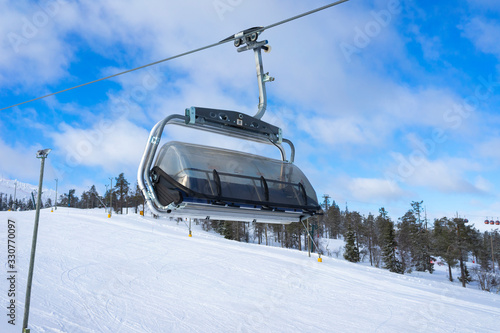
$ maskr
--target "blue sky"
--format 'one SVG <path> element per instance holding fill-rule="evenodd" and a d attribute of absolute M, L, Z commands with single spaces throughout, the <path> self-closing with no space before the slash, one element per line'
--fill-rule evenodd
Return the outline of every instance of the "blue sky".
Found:
<path fill-rule="evenodd" d="M 264 69 L 277 80 L 267 85 L 269 104 L 264 120 L 282 126 L 285 136 L 295 143 L 297 151 L 296 163 L 308 176 L 320 197 L 326 193 L 340 205 L 367 214 L 384 206 L 395 219 L 410 208 L 410 202 L 423 200 L 430 218 L 459 214 L 479 223 L 486 218 L 500 218 L 500 130 L 500 43 L 500 6 L 493 0 L 438 2 L 352 0 L 338 6 L 266 31 L 262 35 L 273 47 L 272 52 L 264 55 Z M 60 191 L 76 188 L 79 193 L 95 183 L 101 194 L 110 177 L 115 177 L 122 171 L 133 184 L 149 131 L 156 122 L 171 113 L 182 113 L 187 106 L 201 106 L 237 110 L 254 115 L 257 109 L 258 95 L 253 56 L 250 52 L 240 53 L 229 43 L 218 47 L 109 80 L 0 112 L 0 176 L 37 184 L 40 163 L 34 156 L 38 149 L 49 147 L 53 149 L 47 161 L 45 186 L 55 187 L 55 178 L 59 179 Z M 227 0 L 193 1 L 106 1 L 94 2 L 51 0 L 41 2 L 0 0 L 0 108 L 212 43 L 249 27 L 270 24 L 329 3 L 325 1 L 269 1 Z M 215 145 L 279 157 L 279 153 L 257 145 L 225 140 L 221 137 L 174 128 L 164 135 L 163 142 L 173 139 Z"/>

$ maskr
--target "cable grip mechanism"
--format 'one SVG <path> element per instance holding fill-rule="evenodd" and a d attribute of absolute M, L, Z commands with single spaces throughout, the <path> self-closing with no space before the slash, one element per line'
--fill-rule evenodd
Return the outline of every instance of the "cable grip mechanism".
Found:
<path fill-rule="evenodd" d="M 263 50 L 267 53 L 270 52 L 271 48 L 267 40 L 257 41 L 258 37 L 263 30 L 263 27 L 255 27 L 240 32 L 233 35 L 235 39 L 234 44 L 238 52 L 241 52 L 249 50 L 254 50 L 259 91 L 259 98 L 258 111 L 254 117 L 258 119 L 261 119 L 265 112 L 267 107 L 267 97 L 265 83 L 274 81 L 274 78 L 270 76 L 268 72 L 264 74 L 261 50 Z"/>

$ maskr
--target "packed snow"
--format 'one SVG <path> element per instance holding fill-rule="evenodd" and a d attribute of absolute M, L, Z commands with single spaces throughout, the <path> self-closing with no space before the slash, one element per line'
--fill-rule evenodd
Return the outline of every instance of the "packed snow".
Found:
<path fill-rule="evenodd" d="M 199 226 L 193 226 L 193 237 L 188 237 L 187 227 L 181 223 L 133 214 L 108 216 L 103 210 L 84 210 L 59 207 L 55 212 L 44 208 L 41 213 L 32 292 L 29 325 L 32 332 L 417 332 L 498 332 L 500 325 L 500 296 L 446 281 L 444 268 L 438 266 L 436 274 L 421 273 L 418 277 L 391 273 L 385 270 L 324 256 L 322 262 L 317 262 L 317 256 L 295 250 L 229 241 L 215 234 L 202 231 Z M 0 288 L 0 297 L 4 314 L 0 318 L 0 333 L 21 332 L 28 267 L 35 211 L 19 212 L 0 212 L 0 247 L 3 272 Z M 9 218 L 15 221 L 16 239 L 15 326 L 8 323 L 9 286 L 7 260 L 7 222 Z"/>

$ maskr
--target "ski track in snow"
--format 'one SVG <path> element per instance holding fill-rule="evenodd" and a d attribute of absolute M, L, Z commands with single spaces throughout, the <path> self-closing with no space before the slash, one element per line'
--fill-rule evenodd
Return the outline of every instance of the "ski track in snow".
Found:
<path fill-rule="evenodd" d="M 109 220 L 103 211 L 60 208 L 56 211 L 42 210 L 41 214 L 34 274 L 29 325 L 33 332 L 313 332 L 498 332 L 500 325 L 500 296 L 469 288 L 464 289 L 446 281 L 394 274 L 387 271 L 327 257 L 319 264 L 314 254 L 310 259 L 305 252 L 229 241 L 194 226 L 193 238 L 188 238 L 186 226 L 173 222 L 134 215 L 115 215 Z M 8 325 L 4 315 L 0 316 L 0 333 L 20 332 L 21 326 L 34 216 L 32 212 L 0 212 L 0 243 L 2 267 L 6 261 L 7 217 L 13 218 L 17 224 L 17 315 L 16 326 Z M 0 297 L 5 314 L 8 300 L 6 278 L 1 278 Z"/>

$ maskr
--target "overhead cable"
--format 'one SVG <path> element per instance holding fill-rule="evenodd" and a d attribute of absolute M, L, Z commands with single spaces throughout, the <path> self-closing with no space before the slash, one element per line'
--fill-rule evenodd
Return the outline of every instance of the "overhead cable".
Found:
<path fill-rule="evenodd" d="M 165 62 L 191 54 L 217 46 L 224 44 L 239 38 L 236 34 L 231 37 L 225 39 L 218 42 L 186 52 L 160 60 L 151 63 L 127 70 L 111 75 L 61 90 L 44 95 L 33 99 L 11 105 L 6 107 L 0 108 L 0 111 L 25 104 L 52 96 L 78 88 L 102 81 L 138 70 Z M 341 0 L 301 14 L 258 29 L 259 33 L 260 32 L 297 19 L 326 9 L 348 1 L 350 0 Z"/>

